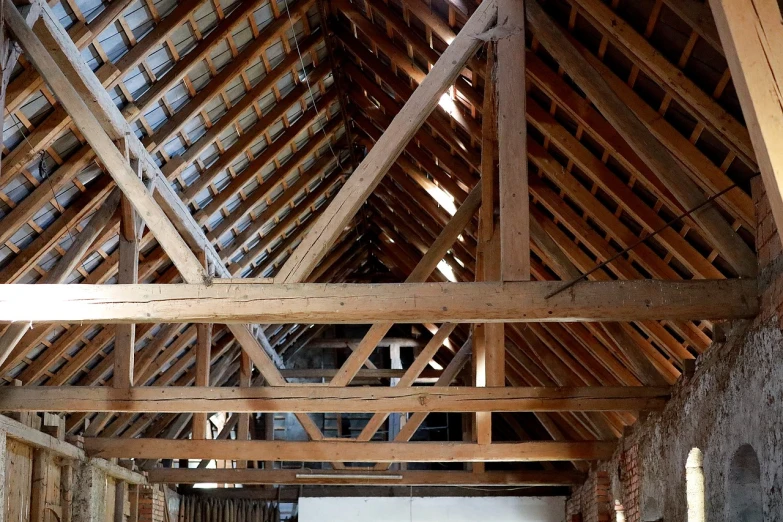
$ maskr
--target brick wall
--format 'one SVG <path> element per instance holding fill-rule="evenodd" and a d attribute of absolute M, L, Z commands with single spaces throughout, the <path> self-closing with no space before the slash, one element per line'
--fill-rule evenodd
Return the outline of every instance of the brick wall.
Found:
<path fill-rule="evenodd" d="M 608 522 L 613 519 L 611 512 L 612 499 L 610 475 L 604 467 L 598 467 L 591 472 L 583 486 L 574 489 L 566 504 L 567 522 Z"/>
<path fill-rule="evenodd" d="M 761 177 L 757 177 L 752 180 L 752 190 L 757 219 L 756 246 L 759 263 L 759 284 L 761 296 L 761 314 L 759 318 L 763 323 L 777 316 L 778 320 L 783 317 L 783 259 L 783 251 L 780 238 L 775 225 L 769 202 L 764 189 Z"/>
<path fill-rule="evenodd" d="M 622 485 L 622 499 L 615 499 L 622 504 L 627 522 L 641 522 L 640 499 L 640 479 L 639 460 L 638 456 L 639 450 L 638 444 L 632 444 L 625 447 L 620 456 L 619 478 Z"/>
<path fill-rule="evenodd" d="M 162 487 L 158 485 L 143 487 L 139 490 L 138 513 L 138 522 L 165 522 L 165 497 Z"/>
<path fill-rule="evenodd" d="M 685 491 L 685 463 L 691 448 L 699 448 L 703 452 L 707 520 L 733 520 L 728 469 L 737 449 L 748 444 L 752 447 L 760 463 L 760 496 L 763 506 L 764 520 L 783 520 L 783 476 L 780 472 L 783 459 L 783 396 L 783 250 L 761 179 L 757 177 L 751 184 L 757 219 L 756 245 L 759 261 L 758 278 L 761 312 L 754 320 L 725 322 L 719 328 L 726 334 L 718 336 L 709 349 L 698 358 L 694 375 L 679 380 L 672 390 L 672 397 L 663 411 L 652 413 L 627 430 L 611 460 L 592 467 L 584 485 L 574 489 L 567 503 L 568 522 L 578 522 L 577 514 L 585 522 L 601 522 L 614 519 L 615 501 L 623 506 L 626 522 L 677 521 L 688 519 Z"/>

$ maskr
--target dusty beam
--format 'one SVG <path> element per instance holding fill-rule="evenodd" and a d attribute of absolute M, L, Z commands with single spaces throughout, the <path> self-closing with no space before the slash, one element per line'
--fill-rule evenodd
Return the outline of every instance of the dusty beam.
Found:
<path fill-rule="evenodd" d="M 587 387 L 571 388 L 537 387 L 480 388 L 460 387 L 354 387 L 346 388 L 315 386 L 277 387 L 136 387 L 129 389 L 106 387 L 67 387 L 0 387 L 0 407 L 5 411 L 131 412 L 185 412 L 208 413 L 218 411 L 241 412 L 287 412 L 310 413 L 339 411 L 345 413 L 378 412 L 459 412 L 492 411 L 514 412 L 527 411 L 585 411 L 660 410 L 669 396 L 669 388 L 637 387 Z"/>
<path fill-rule="evenodd" d="M 443 322 L 487 323 L 492 322 L 684 320 L 748 318 L 756 315 L 758 308 L 756 281 L 752 279 L 724 280 L 662 281 L 654 280 L 584 282 L 552 297 L 547 297 L 561 287 L 561 282 L 366 284 L 214 284 L 210 286 L 194 284 L 162 285 L 4 285 L 0 293 L 0 322 L 111 323 L 307 323 L 371 323 L 384 321 L 400 323 Z"/>
<path fill-rule="evenodd" d="M 87 438 L 83 441 L 85 450 L 90 456 L 106 458 L 256 460 L 264 461 L 339 462 L 508 462 L 541 461 L 596 460 L 610 458 L 615 448 L 615 442 L 582 441 L 578 442 L 535 442 L 499 443 L 488 445 L 458 442 L 384 442 L 380 443 L 337 440 L 302 442 L 274 441 L 135 439 Z"/>
<path fill-rule="evenodd" d="M 582 484 L 585 475 L 575 471 L 494 471 L 479 473 L 460 471 L 428 471 L 372 472 L 313 470 L 243 469 L 230 469 L 160 468 L 149 471 L 148 480 L 152 483 L 186 484 L 213 483 L 256 485 L 351 485 L 355 486 L 376 485 L 404 485 L 408 486 L 423 485 L 450 486 L 564 486 Z M 317 474 L 311 478 L 306 475 L 313 473 Z"/>

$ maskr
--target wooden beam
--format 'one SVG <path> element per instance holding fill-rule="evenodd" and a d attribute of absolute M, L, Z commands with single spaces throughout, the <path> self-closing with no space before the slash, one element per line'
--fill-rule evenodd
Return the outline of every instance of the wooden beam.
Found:
<path fill-rule="evenodd" d="M 358 284 L 308 284 L 285 285 L 263 283 L 196 285 L 4 285 L 0 297 L 0 322 L 117 323 L 130 322 L 141 323 L 202 322 L 283 324 L 298 322 L 307 324 L 397 322 L 407 323 L 474 322 L 604 321 L 728 319 L 754 317 L 758 311 L 756 280 L 751 279 L 662 281 L 654 280 L 583 282 L 564 292 L 547 297 L 561 288 L 563 282 Z"/>
<path fill-rule="evenodd" d="M 314 462 L 523 462 L 578 460 L 599 460 L 611 457 L 616 446 L 614 442 L 581 441 L 577 442 L 536 442 L 498 443 L 487 445 L 457 442 L 408 442 L 404 443 L 388 442 L 364 442 L 337 440 L 301 442 L 281 441 L 270 441 L 133 439 L 85 438 L 84 449 L 90 456 L 103 458 L 174 459 L 266 460 L 277 461 Z"/>
<path fill-rule="evenodd" d="M 476 36 L 490 28 L 495 23 L 496 11 L 494 0 L 489 0 L 481 4 L 414 93 L 392 122 L 382 137 L 351 176 L 324 213 L 318 219 L 278 273 L 277 279 L 282 282 L 292 282 L 303 281 L 318 264 L 359 208 L 378 184 L 416 131 L 436 106 L 441 96 L 459 74 L 465 62 L 475 51 L 481 42 Z"/>
<path fill-rule="evenodd" d="M 40 280 L 38 284 L 56 284 L 63 283 L 83 259 L 90 247 L 112 218 L 120 202 L 121 192 L 115 189 L 78 235 L 68 250 L 54 267 Z M 10 325 L 0 338 L 0 372 L 2 372 L 3 364 L 27 331 L 28 325 L 21 323 Z M 9 361 L 14 360 L 13 356 Z"/>
<path fill-rule="evenodd" d="M 288 412 L 307 413 L 330 412 L 356 413 L 504 411 L 509 412 L 538 411 L 623 411 L 660 410 L 669 396 L 669 387 L 486 387 L 482 388 L 439 386 L 433 387 L 357 387 L 339 388 L 311 385 L 276 387 L 209 387 L 198 385 L 185 387 L 137 387 L 130 389 L 73 386 L 19 387 L 9 386 L 0 388 L 0 402 L 4 411 L 131 412 L 149 412 L 170 413 L 191 412 L 206 413 L 224 411 L 241 413 L 258 412 Z"/>
<path fill-rule="evenodd" d="M 119 264 L 117 280 L 118 284 L 137 284 L 139 268 L 139 245 L 137 229 L 137 217 L 130 202 L 124 196 L 120 204 L 121 212 L 119 240 Z M 130 323 L 115 326 L 114 367 L 113 386 L 120 388 L 130 388 L 133 384 L 134 378 L 136 330 L 135 324 Z"/>
<path fill-rule="evenodd" d="M 781 89 L 783 85 L 783 31 L 780 26 L 781 12 L 778 2 L 771 0 L 710 0 L 709 2 L 742 108 L 779 236 L 783 242 L 783 150 L 780 145 L 783 134 L 783 110 Z"/>
<path fill-rule="evenodd" d="M 216 483 L 258 485 L 306 485 L 310 484 L 327 485 L 402 485 L 411 486 L 415 485 L 470 486 L 534 486 L 579 485 L 584 479 L 584 474 L 573 471 L 492 471 L 480 474 L 457 471 L 414 471 L 384 472 L 311 470 L 213 469 L 196 469 L 159 468 L 148 471 L 149 483 L 189 484 L 204 483 Z M 307 474 L 317 474 L 317 478 L 308 478 Z"/>
<path fill-rule="evenodd" d="M 757 269 L 756 258 L 752 251 L 717 210 L 709 204 L 702 206 L 707 197 L 690 178 L 684 168 L 623 103 L 597 70 L 584 59 L 568 35 L 544 11 L 536 0 L 527 2 L 526 17 L 537 38 L 596 106 L 603 115 L 622 135 L 634 151 L 654 169 L 664 183 L 686 209 L 702 208 L 693 213 L 693 219 L 698 223 L 706 237 L 737 272 L 741 276 L 753 277 Z"/>
<path fill-rule="evenodd" d="M 209 385 L 210 381 L 211 354 L 212 342 L 212 324 L 208 323 L 201 323 L 197 325 L 197 340 L 195 349 L 196 353 L 195 374 L 195 386 L 205 387 Z M 194 439 L 207 439 L 207 412 L 198 412 L 192 408 L 187 411 L 194 412 L 192 420 L 192 435 Z"/>
<path fill-rule="evenodd" d="M 525 69 L 525 0 L 498 0 L 498 19 L 503 25 L 505 36 L 497 40 L 497 129 L 499 160 L 499 192 L 501 277 L 501 281 L 522 281 L 530 279 L 529 210 L 529 200 L 526 144 L 527 140 L 525 109 L 526 102 Z"/>

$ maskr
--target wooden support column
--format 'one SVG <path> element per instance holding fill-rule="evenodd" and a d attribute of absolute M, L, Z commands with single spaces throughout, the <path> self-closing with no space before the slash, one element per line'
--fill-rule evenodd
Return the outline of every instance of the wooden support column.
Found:
<path fill-rule="evenodd" d="M 496 79 L 497 113 L 497 138 L 499 157 L 500 235 L 501 281 L 525 281 L 530 279 L 529 208 L 527 154 L 525 67 L 525 0 L 498 0 L 498 19 L 503 26 L 505 36 L 497 41 L 497 63 L 495 75 Z"/>
<path fill-rule="evenodd" d="M 389 441 L 393 441 L 400 430 L 400 421 L 401 417 L 400 413 L 395 412 L 388 415 L 388 431 L 387 438 Z M 402 369 L 401 355 L 400 350 L 400 345 L 393 342 L 390 348 L 390 365 L 391 369 Z M 400 379 L 392 378 L 389 383 L 393 387 L 398 385 Z"/>
<path fill-rule="evenodd" d="M 778 2 L 774 0 L 708 0 L 710 5 L 747 125 L 779 236 L 783 242 L 783 149 L 780 145 L 783 138 L 783 95 L 781 91 L 783 84 L 783 31 L 781 25 L 781 13 Z"/>
<path fill-rule="evenodd" d="M 136 214 L 129 200 L 123 196 L 120 204 L 121 212 L 119 240 L 119 255 L 118 284 L 138 284 L 139 248 Z M 113 386 L 120 388 L 129 388 L 133 386 L 134 378 L 135 350 L 135 324 L 131 323 L 115 326 L 115 349 Z"/>
<path fill-rule="evenodd" d="M 247 387 L 251 386 L 252 372 L 252 362 L 246 353 L 242 352 L 240 356 L 239 387 Z M 237 440 L 250 440 L 250 413 L 239 413 L 237 427 Z M 236 465 L 237 468 L 247 468 L 248 460 L 239 460 Z"/>
<path fill-rule="evenodd" d="M 490 41 L 487 45 L 487 64 L 483 100 L 481 180 L 482 202 L 479 214 L 479 228 L 477 246 L 476 281 L 487 281 L 498 280 L 500 276 L 500 233 L 497 226 L 498 205 L 500 201 L 498 167 L 499 158 L 498 143 L 497 65 L 497 44 Z M 475 386 L 482 387 L 495 385 L 498 378 L 497 362 L 503 359 L 501 355 L 504 351 L 504 328 L 502 323 L 495 324 L 476 324 L 473 328 L 473 363 Z M 476 412 L 471 437 L 480 444 L 490 444 L 492 439 L 491 412 Z M 484 471 L 484 462 L 472 463 L 472 471 L 479 473 Z"/>
<path fill-rule="evenodd" d="M 5 515 L 9 485 L 6 479 L 7 447 L 7 439 L 6 432 L 0 428 L 0 522 L 5 522 Z"/>
<path fill-rule="evenodd" d="M 210 373 L 213 324 L 209 323 L 198 323 L 197 328 L 196 357 L 195 370 L 195 386 L 210 386 Z M 199 412 L 192 415 L 192 439 L 207 439 L 207 431 L 208 413 Z M 206 257 L 203 253 L 199 259 L 206 264 Z"/>

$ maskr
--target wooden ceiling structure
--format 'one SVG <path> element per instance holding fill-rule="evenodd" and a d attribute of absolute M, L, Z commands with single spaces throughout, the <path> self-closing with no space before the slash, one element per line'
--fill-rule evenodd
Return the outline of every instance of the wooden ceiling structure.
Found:
<path fill-rule="evenodd" d="M 725 12 L 716 29 L 710 5 L 694 0 L 482 0 L 255 0 L 182 2 L 141 0 L 35 2 L 18 5 L 5 0 L 3 48 L 4 151 L 0 173 L 0 283 L 0 322 L 9 323 L 0 336 L 0 411 L 65 411 L 69 434 L 84 436 L 88 454 L 144 460 L 152 480 L 174 483 L 314 484 L 563 485 L 578 483 L 589 462 L 610 456 L 620 435 L 645 411 L 662 409 L 671 386 L 712 343 L 715 322 L 757 314 L 754 210 L 748 182 L 760 170 L 778 213 L 774 152 L 755 153 L 774 138 L 764 109 L 755 111 L 750 133 L 742 115 L 766 102 L 745 80 L 735 88 L 744 53 L 759 53 L 759 46 L 721 45 L 743 31 Z M 285 365 L 333 324 L 370 324 L 341 367 L 303 383 Z M 425 339 L 408 368 L 378 368 L 370 358 L 395 325 L 411 323 Z M 250 440 L 250 416 L 257 412 L 293 412 L 311 441 Z M 431 411 L 465 413 L 464 441 L 409 442 Z M 309 413 L 374 413 L 357 440 L 328 439 Z M 411 413 L 392 442 L 372 442 L 375 432 L 396 412 Z M 317 478 L 275 467 L 271 462 L 330 463 Z M 471 463 L 466 469 L 385 471 L 398 463 Z M 216 440 L 207 440 L 207 416 L 217 410 L 233 413 Z M 159 467 L 163 459 L 204 459 L 198 468 Z M 209 459 L 235 462 L 236 469 L 205 469 Z M 434 373 L 434 386 L 416 383 L 427 372 Z"/>

